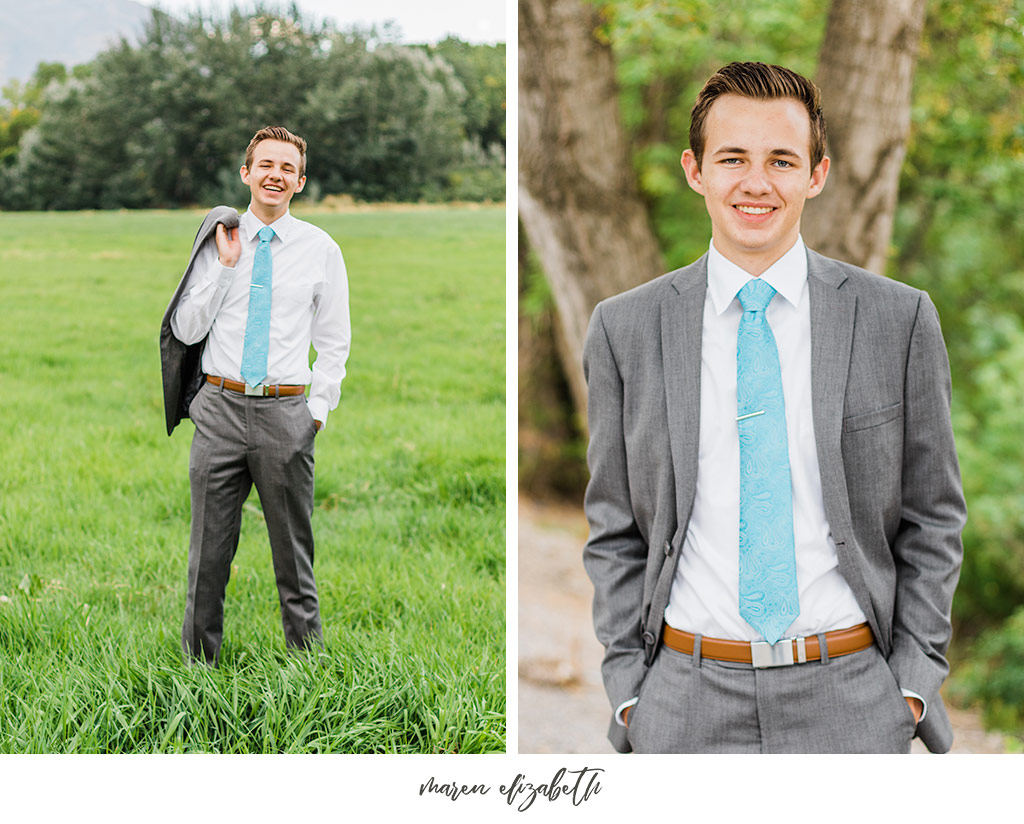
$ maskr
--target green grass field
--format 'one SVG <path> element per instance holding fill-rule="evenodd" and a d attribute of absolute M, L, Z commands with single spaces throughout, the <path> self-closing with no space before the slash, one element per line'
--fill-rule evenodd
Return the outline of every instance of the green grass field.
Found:
<path fill-rule="evenodd" d="M 268 541 L 255 489 L 245 506 L 241 538 L 227 595 L 221 668 L 183 665 L 180 648 L 189 530 L 188 455 L 193 425 L 185 420 L 169 439 L 164 429 L 158 339 L 161 317 L 185 265 L 202 212 L 0 213 L 0 752 L 432 753 L 505 751 L 504 209 L 452 208 L 341 213 L 295 212 L 331 233 L 343 250 L 350 281 L 353 343 L 341 400 L 316 445 L 316 565 L 326 650 L 298 657 L 286 655 Z"/>

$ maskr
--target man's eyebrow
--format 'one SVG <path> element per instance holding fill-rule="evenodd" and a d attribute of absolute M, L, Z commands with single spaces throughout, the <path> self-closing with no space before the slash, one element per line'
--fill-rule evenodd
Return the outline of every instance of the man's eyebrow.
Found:
<path fill-rule="evenodd" d="M 770 151 L 769 155 L 775 157 L 791 157 L 796 159 L 800 159 L 800 155 L 797 151 L 787 148 L 777 148 Z M 722 147 L 714 152 L 713 156 L 728 154 L 747 155 L 750 151 L 741 147 Z"/>

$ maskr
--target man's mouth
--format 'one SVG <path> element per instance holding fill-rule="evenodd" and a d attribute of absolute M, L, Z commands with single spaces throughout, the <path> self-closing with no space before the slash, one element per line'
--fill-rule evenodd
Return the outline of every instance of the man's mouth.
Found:
<path fill-rule="evenodd" d="M 278 192 L 282 192 L 284 188 L 272 185 L 264 185 L 263 188 L 269 191 Z"/>
<path fill-rule="evenodd" d="M 761 215 L 769 213 L 775 210 L 776 207 L 768 206 L 757 206 L 759 207 L 742 205 L 736 205 L 735 208 L 742 213 L 750 215 Z"/>

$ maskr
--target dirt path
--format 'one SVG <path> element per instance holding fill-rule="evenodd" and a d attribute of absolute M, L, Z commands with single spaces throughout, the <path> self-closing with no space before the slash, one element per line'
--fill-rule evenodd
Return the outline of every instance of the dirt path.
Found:
<path fill-rule="evenodd" d="M 581 554 L 588 530 L 582 511 L 569 507 L 548 505 L 519 497 L 519 753 L 614 753 L 605 735 L 610 711 L 601 683 L 599 671 L 603 650 L 593 635 L 590 614 L 592 587 L 582 567 Z M 954 728 L 954 753 L 1005 753 L 1002 736 L 984 731 L 977 711 L 948 709 Z M 926 753 L 922 744 L 915 739 L 913 753 Z"/>

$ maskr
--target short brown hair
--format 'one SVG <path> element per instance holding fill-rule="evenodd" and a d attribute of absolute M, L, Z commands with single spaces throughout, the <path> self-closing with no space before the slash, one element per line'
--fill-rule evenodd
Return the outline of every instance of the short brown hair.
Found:
<path fill-rule="evenodd" d="M 299 177 L 304 176 L 306 167 L 306 151 L 307 145 L 304 139 L 292 133 L 283 126 L 268 126 L 259 130 L 252 138 L 246 150 L 245 167 L 251 169 L 256 147 L 261 141 L 270 139 L 290 143 L 298 149 L 300 156 L 300 162 Z"/>
<path fill-rule="evenodd" d="M 705 147 L 705 124 L 708 112 L 716 99 L 724 94 L 735 94 L 759 100 L 794 98 L 805 106 L 809 116 L 811 137 L 810 150 L 812 172 L 822 160 L 825 150 L 826 130 L 819 90 L 809 79 L 784 67 L 756 62 L 734 62 L 723 67 L 708 79 L 699 94 L 692 110 L 689 134 L 690 147 L 700 168 Z"/>

